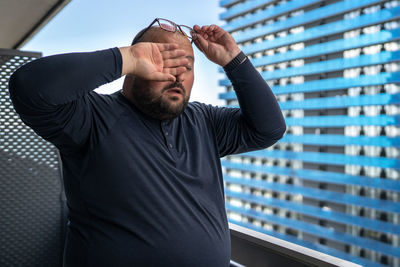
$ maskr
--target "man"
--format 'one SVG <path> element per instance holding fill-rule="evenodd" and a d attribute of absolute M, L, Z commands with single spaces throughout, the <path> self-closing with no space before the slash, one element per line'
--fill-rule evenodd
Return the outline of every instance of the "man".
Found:
<path fill-rule="evenodd" d="M 228 266 L 230 258 L 230 238 L 224 202 L 224 188 L 219 158 L 229 154 L 239 153 L 268 147 L 281 138 L 285 130 L 285 123 L 273 93 L 227 32 L 215 25 L 192 28 L 157 18 L 150 26 L 137 35 L 132 46 L 85 53 L 74 53 L 41 58 L 23 66 L 14 73 L 10 80 L 10 94 L 16 110 L 23 121 L 60 150 L 63 166 L 65 188 L 69 210 L 69 221 L 63 266 Z M 188 103 L 193 81 L 194 56 L 191 41 L 212 61 L 224 68 L 234 87 L 241 108 L 219 108 L 196 102 Z M 99 95 L 92 89 L 126 75 L 122 91 L 109 95 Z"/>

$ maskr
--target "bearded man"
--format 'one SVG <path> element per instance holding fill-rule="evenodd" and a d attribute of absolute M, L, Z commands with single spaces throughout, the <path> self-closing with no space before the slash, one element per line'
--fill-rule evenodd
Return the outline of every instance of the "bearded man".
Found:
<path fill-rule="evenodd" d="M 230 266 L 230 236 L 225 208 L 224 189 L 220 157 L 269 147 L 282 137 L 286 128 L 281 111 L 271 90 L 235 42 L 231 35 L 216 25 L 190 27 L 176 24 L 169 20 L 157 18 L 136 36 L 131 46 L 109 49 L 87 53 L 70 53 L 41 58 L 19 68 L 12 76 L 9 84 L 11 99 L 22 120 L 38 134 L 55 145 L 60 152 L 63 168 L 63 176 L 69 211 L 66 242 L 64 252 L 64 266 L 190 266 L 213 267 Z M 189 101 L 194 79 L 194 57 L 192 43 L 211 61 L 223 67 L 235 90 L 241 108 L 223 108 Z M 93 89 L 126 75 L 122 90 L 110 95 L 97 94 Z"/>

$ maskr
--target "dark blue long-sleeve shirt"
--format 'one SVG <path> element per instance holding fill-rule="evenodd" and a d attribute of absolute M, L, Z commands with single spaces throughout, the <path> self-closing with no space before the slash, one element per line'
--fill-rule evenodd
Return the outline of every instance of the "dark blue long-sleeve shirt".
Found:
<path fill-rule="evenodd" d="M 183 114 L 170 121 L 158 121 L 142 113 L 119 92 L 109 95 L 99 95 L 92 90 L 103 84 L 113 81 L 121 76 L 122 58 L 118 48 L 114 48 L 90 53 L 74 53 L 41 58 L 23 66 L 14 73 L 10 80 L 10 94 L 15 108 L 22 120 L 38 134 L 55 145 L 60 150 L 63 166 L 65 188 L 69 210 L 69 223 L 64 258 L 65 266 L 202 266 L 215 267 L 228 266 L 230 257 L 230 238 L 224 202 L 224 188 L 219 158 L 229 154 L 238 153 L 268 147 L 280 139 L 285 130 L 284 120 L 275 98 L 268 86 L 248 60 L 227 72 L 236 92 L 241 109 L 219 108 L 196 102 L 190 103 Z"/>

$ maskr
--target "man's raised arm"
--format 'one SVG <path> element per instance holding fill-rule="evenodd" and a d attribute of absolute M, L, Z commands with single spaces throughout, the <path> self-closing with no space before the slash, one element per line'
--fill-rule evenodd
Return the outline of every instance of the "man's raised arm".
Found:
<path fill-rule="evenodd" d="M 252 150 L 264 148 L 270 146 L 282 137 L 286 129 L 285 121 L 279 106 L 273 93 L 264 80 L 251 63 L 240 50 L 232 36 L 221 28 L 215 25 L 199 27 L 195 24 L 194 29 L 197 33 L 197 37 L 195 41 L 196 46 L 213 62 L 223 67 L 235 90 L 240 107 L 240 109 L 231 109 L 223 108 L 215 109 L 213 113 L 213 119 L 220 148 L 220 155 L 223 156 L 229 154 L 246 152 Z"/>
<path fill-rule="evenodd" d="M 104 121 L 95 117 L 98 113 L 93 110 L 99 107 L 98 101 L 102 101 L 94 94 L 89 96 L 90 92 L 101 85 L 108 83 L 126 74 L 134 75 L 155 80 L 175 80 L 174 74 L 184 71 L 188 60 L 183 57 L 184 51 L 179 49 L 177 45 L 141 43 L 133 46 L 103 50 L 92 52 L 63 54 L 41 58 L 24 65 L 14 72 L 9 81 L 10 96 L 15 109 L 23 121 L 42 137 L 59 147 L 77 147 L 86 142 L 91 128 L 91 124 L 95 120 Z"/>

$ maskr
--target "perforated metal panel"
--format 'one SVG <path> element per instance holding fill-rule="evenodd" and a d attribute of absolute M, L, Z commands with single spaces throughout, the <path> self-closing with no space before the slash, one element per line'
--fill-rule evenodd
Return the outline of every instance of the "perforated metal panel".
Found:
<path fill-rule="evenodd" d="M 37 135 L 21 121 L 13 108 L 8 91 L 8 80 L 13 71 L 22 65 L 40 56 L 40 53 L 27 53 L 14 50 L 0 50 L 0 266 L 61 266 L 65 227 L 66 222 L 65 213 L 65 205 L 58 153 L 55 147 Z"/>

